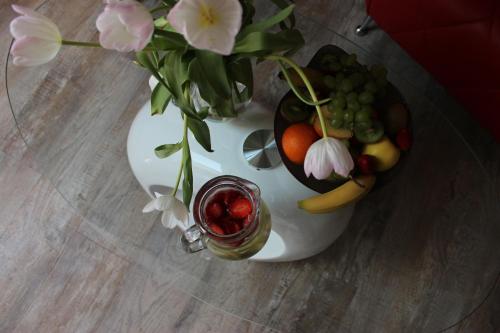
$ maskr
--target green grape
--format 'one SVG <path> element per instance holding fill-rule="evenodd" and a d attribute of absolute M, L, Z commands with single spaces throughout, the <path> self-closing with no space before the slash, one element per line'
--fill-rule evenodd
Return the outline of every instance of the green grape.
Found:
<path fill-rule="evenodd" d="M 360 94 L 358 99 L 360 103 L 365 104 L 372 104 L 374 101 L 374 97 L 372 93 L 367 91 L 365 91 Z"/>
<path fill-rule="evenodd" d="M 327 66 L 333 62 L 337 61 L 336 55 L 329 53 L 323 56 L 321 60 L 321 64 L 324 66 Z"/>
<path fill-rule="evenodd" d="M 331 102 L 327 104 L 327 108 L 330 112 L 334 112 L 336 109 L 332 101 Z"/>
<path fill-rule="evenodd" d="M 341 97 L 346 98 L 346 94 L 342 91 L 340 90 L 338 90 L 335 92 L 336 96 L 337 97 Z"/>
<path fill-rule="evenodd" d="M 354 129 L 354 133 L 357 140 L 363 143 L 373 143 L 381 139 L 384 134 L 384 129 L 382 123 L 375 121 L 370 124 L 372 126 L 365 126 L 369 124 L 360 123 L 360 124 L 356 123 L 356 125 Z"/>
<path fill-rule="evenodd" d="M 346 105 L 346 101 L 345 97 L 341 96 L 337 96 L 336 98 L 332 100 L 333 107 L 336 109 L 344 109 Z"/>
<path fill-rule="evenodd" d="M 334 77 L 329 75 L 325 75 L 327 76 L 324 76 L 323 81 L 324 83 L 328 88 L 333 89 L 336 87 L 336 81 Z"/>
<path fill-rule="evenodd" d="M 345 75 L 342 73 L 338 73 L 335 77 L 336 80 L 339 85 L 345 78 Z"/>
<path fill-rule="evenodd" d="M 349 92 L 351 93 L 347 94 L 346 99 L 349 103 L 349 101 L 354 101 L 358 99 L 358 94 L 355 92 Z"/>
<path fill-rule="evenodd" d="M 330 63 L 330 64 L 328 68 L 332 71 L 337 72 L 341 70 L 342 69 L 342 65 L 338 62 L 337 61 L 335 62 Z"/>
<path fill-rule="evenodd" d="M 366 82 L 364 86 L 365 91 L 372 92 L 370 93 L 375 93 L 377 91 L 377 87 L 376 83 L 372 80 L 369 80 L 371 81 Z"/>
<path fill-rule="evenodd" d="M 331 122 L 332 127 L 336 129 L 340 129 L 344 125 L 344 121 L 341 117 L 340 119 L 338 118 L 333 118 Z"/>
<path fill-rule="evenodd" d="M 355 120 L 356 124 L 361 123 L 366 123 L 371 122 L 371 113 L 364 110 L 360 110 L 355 113 Z M 371 127 L 371 124 L 370 126 L 367 127 Z"/>
<path fill-rule="evenodd" d="M 348 109 L 351 109 L 356 111 L 360 110 L 361 105 L 360 104 L 357 100 L 351 100 L 353 101 L 349 101 L 347 104 Z"/>
<path fill-rule="evenodd" d="M 352 82 L 354 87 L 357 87 L 363 83 L 363 74 L 362 74 L 358 72 L 351 74 L 349 78 Z"/>
<path fill-rule="evenodd" d="M 338 59 L 336 55 L 332 53 L 329 53 L 324 56 L 326 57 L 331 61 L 337 61 Z"/>
<path fill-rule="evenodd" d="M 356 54 L 350 54 L 347 58 L 345 62 L 345 65 L 348 66 L 353 66 L 356 62 L 357 58 Z"/>
<path fill-rule="evenodd" d="M 346 78 L 342 80 L 339 89 L 342 91 L 346 93 L 348 93 L 353 90 L 353 85 L 351 80 Z"/>
<path fill-rule="evenodd" d="M 331 113 L 333 119 L 343 119 L 345 112 L 343 109 L 333 109 Z"/>
<path fill-rule="evenodd" d="M 349 124 L 354 122 L 355 112 L 355 110 L 351 109 L 348 108 L 345 112 L 344 115 L 344 122 L 345 124 Z"/>

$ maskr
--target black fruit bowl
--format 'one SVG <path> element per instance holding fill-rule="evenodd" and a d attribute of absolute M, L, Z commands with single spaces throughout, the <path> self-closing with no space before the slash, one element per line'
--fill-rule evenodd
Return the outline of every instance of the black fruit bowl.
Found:
<path fill-rule="evenodd" d="M 280 155 L 283 162 L 289 171 L 296 179 L 309 188 L 319 193 L 325 193 L 334 189 L 343 184 L 346 180 L 337 180 L 333 181 L 327 180 L 318 180 L 313 177 L 306 177 L 304 172 L 303 165 L 298 165 L 293 163 L 286 157 L 281 144 L 282 137 L 285 130 L 293 123 L 284 118 L 280 111 L 281 106 L 284 100 L 294 95 L 291 89 L 281 100 L 275 113 L 274 128 L 274 133 Z M 384 98 L 376 101 L 375 106 L 376 110 L 385 110 L 395 103 L 402 103 L 410 111 L 398 89 L 389 82 L 387 88 L 387 92 Z M 401 157 L 397 164 L 392 168 L 385 172 L 376 172 L 377 180 L 374 190 L 383 186 L 396 176 L 402 168 L 405 162 L 407 152 L 401 152 Z M 346 54 L 345 50 L 333 45 L 326 45 L 319 49 L 313 57 L 307 67 L 320 70 L 321 68 L 319 61 L 325 53 Z M 410 115 L 408 127 L 411 129 L 411 117 Z M 389 137 L 395 143 L 394 137 Z"/>

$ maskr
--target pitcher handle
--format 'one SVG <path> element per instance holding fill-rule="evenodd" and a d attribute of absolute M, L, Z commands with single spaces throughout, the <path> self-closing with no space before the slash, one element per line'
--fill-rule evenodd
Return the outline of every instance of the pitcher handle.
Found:
<path fill-rule="evenodd" d="M 201 230 L 197 225 L 194 225 L 184 231 L 181 237 L 181 242 L 183 250 L 188 253 L 195 253 L 206 249 L 206 245 L 204 241 L 204 236 Z"/>

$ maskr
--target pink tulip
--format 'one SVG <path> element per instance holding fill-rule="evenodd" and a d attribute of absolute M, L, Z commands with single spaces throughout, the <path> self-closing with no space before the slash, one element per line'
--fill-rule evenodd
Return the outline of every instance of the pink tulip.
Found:
<path fill-rule="evenodd" d="M 238 0 L 179 0 L 169 13 L 167 19 L 175 30 L 183 35 L 190 45 L 196 48 L 209 50 L 222 55 L 230 55 L 234 46 L 235 38 L 241 28 L 242 20 L 242 6 Z"/>
<path fill-rule="evenodd" d="M 48 18 L 28 8 L 16 5 L 12 5 L 12 9 L 21 16 L 16 17 L 10 24 L 10 30 L 11 34 L 15 40 L 11 49 L 11 54 L 13 57 L 13 64 L 20 66 L 34 66 L 43 64 L 48 62 L 56 56 L 60 49 L 62 41 L 61 35 L 57 26 Z"/>
<path fill-rule="evenodd" d="M 313 175 L 317 179 L 326 179 L 334 172 L 344 177 L 348 177 L 350 172 L 354 167 L 354 162 L 346 146 L 340 140 L 330 137 L 326 137 L 317 141 L 310 146 L 306 154 L 304 165 L 304 170 L 307 176 Z"/>
<path fill-rule="evenodd" d="M 99 41 L 102 46 L 107 49 L 113 49 L 122 52 L 139 51 L 145 48 L 150 41 L 154 30 L 154 26 L 153 17 L 145 6 L 134 0 L 105 0 L 106 5 L 104 10 L 99 16 L 96 23 L 97 28 L 100 33 Z"/>

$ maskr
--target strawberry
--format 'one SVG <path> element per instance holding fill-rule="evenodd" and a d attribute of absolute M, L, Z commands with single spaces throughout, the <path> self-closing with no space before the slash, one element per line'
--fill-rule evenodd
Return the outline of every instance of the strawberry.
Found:
<path fill-rule="evenodd" d="M 226 233 L 224 231 L 218 224 L 212 223 L 208 225 L 212 232 L 216 234 L 223 235 Z"/>
<path fill-rule="evenodd" d="M 252 206 L 250 202 L 247 198 L 243 197 L 240 197 L 232 202 L 229 206 L 229 215 L 234 218 L 238 219 L 242 219 L 247 217 L 248 216 L 252 213 Z"/>
<path fill-rule="evenodd" d="M 233 234 L 239 232 L 241 229 L 240 225 L 236 222 L 238 221 L 230 220 L 229 220 L 225 226 L 226 227 L 225 230 L 226 230 L 228 234 Z"/>
<path fill-rule="evenodd" d="M 214 219 L 218 219 L 219 218 L 223 215 L 224 211 L 224 209 L 222 205 L 218 202 L 212 202 L 206 206 L 206 215 Z"/>
<path fill-rule="evenodd" d="M 406 128 L 404 128 L 399 131 L 396 137 L 396 142 L 399 148 L 404 151 L 408 151 L 410 148 L 412 144 L 412 137 L 410 131 Z"/>

